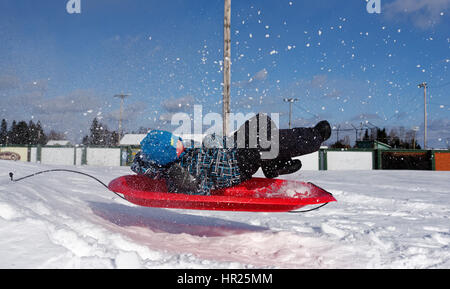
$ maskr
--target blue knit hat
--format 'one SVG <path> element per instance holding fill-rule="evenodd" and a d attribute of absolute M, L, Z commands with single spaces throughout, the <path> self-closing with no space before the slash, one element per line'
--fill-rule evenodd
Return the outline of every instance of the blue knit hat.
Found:
<path fill-rule="evenodd" d="M 147 135 L 141 142 L 141 149 L 146 159 L 155 163 L 158 165 L 164 166 L 178 159 L 177 152 L 177 142 L 182 140 L 181 138 L 176 136 L 171 133 L 166 131 L 156 130 L 151 130 Z"/>

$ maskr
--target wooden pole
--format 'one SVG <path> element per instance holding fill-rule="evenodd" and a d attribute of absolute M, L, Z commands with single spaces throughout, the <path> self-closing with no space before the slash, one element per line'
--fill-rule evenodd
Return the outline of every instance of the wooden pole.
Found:
<path fill-rule="evenodd" d="M 223 70 L 224 74 L 223 87 L 223 136 L 227 136 L 229 132 L 229 124 L 230 102 L 230 97 L 231 75 L 231 35 L 230 31 L 231 21 L 231 0 L 225 0 L 224 13 L 224 53 Z"/>
<path fill-rule="evenodd" d="M 424 87 L 424 148 L 426 151 L 427 147 L 427 85 L 425 82 Z"/>

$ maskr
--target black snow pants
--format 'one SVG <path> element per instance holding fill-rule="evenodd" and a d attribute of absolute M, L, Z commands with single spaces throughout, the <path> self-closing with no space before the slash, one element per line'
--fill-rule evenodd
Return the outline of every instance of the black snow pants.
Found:
<path fill-rule="evenodd" d="M 264 114 L 259 114 L 244 123 L 233 135 L 233 143 L 238 149 L 238 162 L 242 179 L 250 179 L 258 170 L 261 167 L 266 177 L 273 178 L 283 174 L 289 174 L 299 170 L 302 165 L 300 160 L 293 160 L 292 158 L 312 153 L 318 151 L 321 145 L 325 140 L 317 127 L 306 128 L 304 127 L 288 129 L 278 129 L 270 117 Z M 277 146 L 276 150 L 273 146 Z"/>

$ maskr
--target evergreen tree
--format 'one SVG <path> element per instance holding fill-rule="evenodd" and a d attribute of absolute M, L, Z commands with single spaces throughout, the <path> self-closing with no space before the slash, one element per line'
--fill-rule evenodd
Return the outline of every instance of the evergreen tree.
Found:
<path fill-rule="evenodd" d="M 47 140 L 46 136 L 39 121 L 35 124 L 31 119 L 28 124 L 24 121 L 19 121 L 13 120 L 12 124 L 9 130 L 5 119 L 3 119 L 1 123 L 0 130 L 0 144 L 3 145 L 39 145 L 37 144 L 45 145 Z"/>
<path fill-rule="evenodd" d="M 30 120 L 30 122 L 28 124 L 28 139 L 27 144 L 30 145 L 36 145 L 37 143 L 37 133 L 36 126 L 32 120 Z"/>
<path fill-rule="evenodd" d="M 7 123 L 5 119 L 2 119 L 0 130 L 0 143 L 1 145 L 5 145 L 8 144 L 8 134 Z"/>
<path fill-rule="evenodd" d="M 120 141 L 119 139 L 119 135 L 118 132 L 114 131 L 112 133 L 111 131 L 110 142 L 111 142 L 110 145 L 113 146 L 118 146 Z"/>
<path fill-rule="evenodd" d="M 16 137 L 15 144 L 22 145 L 24 145 L 28 143 L 29 139 L 29 131 L 27 123 L 25 121 L 21 121 L 17 124 L 15 132 Z"/>
<path fill-rule="evenodd" d="M 370 139 L 369 134 L 367 129 L 366 128 L 365 133 L 363 139 L 365 141 L 369 141 Z"/>
<path fill-rule="evenodd" d="M 41 145 L 45 145 L 47 142 L 47 138 L 44 132 L 41 124 L 39 120 L 36 125 L 36 144 Z"/>
<path fill-rule="evenodd" d="M 420 149 L 420 146 L 415 139 L 415 133 L 412 131 L 406 131 L 404 127 L 398 127 L 400 128 L 393 127 L 388 134 L 386 128 L 381 129 L 377 128 L 377 136 L 376 140 L 387 144 L 393 148 L 402 149 L 414 149 L 412 148 Z"/>
<path fill-rule="evenodd" d="M 17 127 L 17 123 L 14 119 L 13 121 L 10 130 L 8 132 L 8 139 L 9 144 L 17 144 L 17 131 L 16 133 Z"/>
<path fill-rule="evenodd" d="M 86 138 L 83 139 L 83 143 L 88 143 L 89 145 L 104 146 L 112 146 L 116 144 L 117 140 L 117 134 L 114 132 L 110 132 L 107 127 L 107 126 L 99 122 L 97 118 L 95 118 L 92 123 L 91 125 L 90 132 L 91 133 L 89 138 L 84 137 Z"/>
<path fill-rule="evenodd" d="M 386 130 L 384 127 L 381 131 L 378 127 L 377 129 L 377 139 L 375 140 L 382 142 L 386 144 L 388 144 L 388 137 L 386 131 Z"/>
<path fill-rule="evenodd" d="M 91 133 L 90 136 L 89 144 L 92 145 L 99 145 L 101 142 L 101 131 L 99 123 L 96 117 L 94 119 L 91 125 L 90 132 Z"/>

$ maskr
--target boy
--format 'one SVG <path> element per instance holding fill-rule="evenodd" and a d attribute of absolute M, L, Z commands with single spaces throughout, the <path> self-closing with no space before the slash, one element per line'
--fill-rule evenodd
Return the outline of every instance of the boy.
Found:
<path fill-rule="evenodd" d="M 209 141 L 217 144 L 213 146 L 204 145 L 200 148 L 185 148 L 180 138 L 168 132 L 162 131 L 150 131 L 141 143 L 141 151 L 137 154 L 131 167 L 134 172 L 146 175 L 154 179 L 165 179 L 169 192 L 203 195 L 210 195 L 211 191 L 234 186 L 250 179 L 261 167 L 266 178 L 273 178 L 298 171 L 302 165 L 300 160 L 293 160 L 292 158 L 317 151 L 322 143 L 331 136 L 331 125 L 326 121 L 322 121 L 312 128 L 278 129 L 268 115 L 259 114 L 246 122 L 234 135 L 223 143 L 213 136 L 209 136 Z"/>

